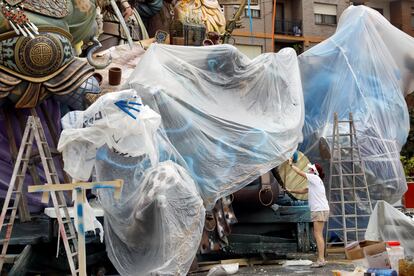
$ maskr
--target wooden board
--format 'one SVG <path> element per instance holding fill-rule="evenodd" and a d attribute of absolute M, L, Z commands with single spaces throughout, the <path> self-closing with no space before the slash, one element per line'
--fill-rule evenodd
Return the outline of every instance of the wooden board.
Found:
<path fill-rule="evenodd" d="M 307 179 L 299 175 L 289 166 L 287 161 L 279 165 L 278 169 L 280 176 L 285 185 L 286 189 L 302 189 L 308 187 Z M 299 155 L 298 160 L 294 165 L 305 172 L 306 167 L 309 162 L 308 158 L 302 153 L 298 151 Z M 303 200 L 307 200 L 309 194 L 292 194 L 298 199 Z"/>

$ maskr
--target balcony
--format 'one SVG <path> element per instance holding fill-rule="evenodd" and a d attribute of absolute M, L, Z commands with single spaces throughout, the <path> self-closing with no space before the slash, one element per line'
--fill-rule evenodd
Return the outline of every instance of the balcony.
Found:
<path fill-rule="evenodd" d="M 302 36 L 302 21 L 298 20 L 294 21 L 282 20 L 275 20 L 275 34 L 289 35 L 294 36 Z"/>

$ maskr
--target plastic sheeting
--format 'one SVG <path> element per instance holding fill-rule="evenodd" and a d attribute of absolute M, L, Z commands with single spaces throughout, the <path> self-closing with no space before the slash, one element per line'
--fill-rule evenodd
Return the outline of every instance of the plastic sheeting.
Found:
<path fill-rule="evenodd" d="M 97 194 L 105 213 L 105 240 L 109 258 L 121 275 L 186 275 L 199 245 L 203 228 L 205 209 L 194 182 L 184 168 L 171 160 L 176 160 L 174 148 L 156 132 L 160 124 L 160 116 L 142 103 L 134 90 L 107 94 L 101 97 L 85 111 L 69 112 L 62 120 L 63 129 L 59 143 L 65 165 L 65 170 L 75 179 L 89 179 L 95 166 L 97 181 L 124 179 L 124 184 L 121 199 L 117 202 L 113 197 L 113 192 L 109 189 L 98 189 Z M 94 215 L 85 213 L 84 217 Z"/>
<path fill-rule="evenodd" d="M 407 188 L 403 169 L 399 157 L 400 150 L 406 141 L 409 129 L 409 116 L 404 96 L 414 90 L 413 81 L 413 57 L 414 39 L 393 26 L 378 12 L 365 6 L 351 6 L 344 11 L 339 21 L 337 29 L 333 36 L 302 54 L 299 58 L 304 94 L 306 111 L 303 143 L 300 149 L 314 162 L 329 157 L 334 112 L 338 113 L 339 120 L 348 120 L 349 112 L 352 112 L 364 163 L 372 200 L 383 199 L 392 203 L 400 199 Z M 341 124 L 340 133 L 349 133 L 349 125 Z M 343 149 L 342 156 L 353 158 L 349 150 Z M 358 196 L 357 201 L 367 200 L 367 194 Z M 351 186 L 351 179 L 345 177 L 345 187 Z M 350 141 L 344 136 L 340 141 L 344 146 Z M 349 162 L 344 174 L 352 170 Z M 367 210 L 367 205 L 359 207 Z M 359 178 L 357 185 L 362 185 Z M 325 161 L 325 166 L 330 161 Z"/>
<path fill-rule="evenodd" d="M 263 54 L 251 61 L 234 47 L 229 45 L 221 45 L 205 47 L 181 47 L 155 44 L 151 46 L 140 62 L 128 81 L 130 87 L 136 89 L 144 102 L 161 115 L 163 132 L 183 159 L 190 174 L 197 184 L 207 208 L 212 208 L 218 198 L 231 194 L 286 160 L 292 155 L 301 139 L 304 114 L 303 98 L 296 54 L 293 49 L 284 49 L 276 54 Z"/>
<path fill-rule="evenodd" d="M 85 111 L 74 111 L 67 114 L 62 118 L 63 131 L 62 131 L 58 146 L 58 150 L 62 152 L 64 163 L 64 170 L 75 179 L 87 181 L 91 177 L 93 168 L 95 163 L 96 150 L 105 144 L 117 152 L 130 156 L 136 157 L 147 153 L 153 165 L 158 162 L 157 151 L 154 141 L 155 133 L 160 124 L 160 116 L 148 107 L 143 105 L 135 91 L 130 90 L 119 93 L 110 93 L 100 98 Z M 136 120 L 137 116 L 130 112 L 138 112 L 140 120 Z"/>
<path fill-rule="evenodd" d="M 292 49 L 286 49 L 277 54 L 265 54 L 251 61 L 230 45 L 204 47 L 174 47 L 154 44 L 143 57 L 129 80 L 129 85 L 137 90 L 143 98 L 142 102 L 133 89 L 105 95 L 85 111 L 68 113 L 62 120 L 64 129 L 59 146 L 62 151 L 66 170 L 76 179 L 88 179 L 94 166 L 98 181 L 124 178 L 124 187 L 120 202 L 114 201 L 108 188 L 97 191 L 101 203 L 105 211 L 106 244 L 109 257 L 121 275 L 186 275 L 199 245 L 203 228 L 205 211 L 203 203 L 211 208 L 217 199 L 236 191 L 284 161 L 293 154 L 302 137 L 301 131 L 304 117 L 303 97 L 296 54 Z"/>
<path fill-rule="evenodd" d="M 401 245 L 404 249 L 406 255 L 414 255 L 414 220 L 398 210 L 388 203 L 384 201 L 378 201 L 370 218 L 368 226 L 365 235 L 365 239 L 370 240 L 395 241 L 400 241 Z"/>
<path fill-rule="evenodd" d="M 105 212 L 105 237 L 108 255 L 118 272 L 122 275 L 186 275 L 196 254 L 200 242 L 203 229 L 205 212 L 202 200 L 198 194 L 195 184 L 184 168 L 171 161 L 160 162 L 159 165 L 146 169 L 145 165 L 149 161 L 123 157 L 103 148 L 98 152 L 97 163 L 97 173 L 98 179 L 112 179 L 121 177 L 125 180 L 121 203 L 115 202 L 111 193 L 105 189 L 98 191 L 100 200 Z"/>

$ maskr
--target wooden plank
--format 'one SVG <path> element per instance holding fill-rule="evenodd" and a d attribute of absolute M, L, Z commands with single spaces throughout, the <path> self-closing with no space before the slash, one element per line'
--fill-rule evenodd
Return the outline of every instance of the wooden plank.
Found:
<path fill-rule="evenodd" d="M 123 179 L 118 179 L 113 181 L 90 182 L 76 182 L 68 184 L 69 183 L 63 184 L 52 184 L 36 185 L 32 185 L 28 187 L 28 192 L 33 193 L 33 192 L 56 191 L 71 191 L 77 188 L 87 189 L 110 188 L 114 188 L 115 190 L 114 195 L 115 199 L 119 199 L 121 194 L 121 190 L 123 185 Z"/>
<path fill-rule="evenodd" d="M 82 276 L 86 276 L 87 274 L 86 267 L 87 269 L 86 260 L 86 255 L 85 236 L 84 225 L 83 210 L 86 198 L 86 196 L 85 189 L 79 188 L 77 188 L 76 191 L 77 206 L 76 206 L 78 218 L 78 261 L 79 275 Z"/>

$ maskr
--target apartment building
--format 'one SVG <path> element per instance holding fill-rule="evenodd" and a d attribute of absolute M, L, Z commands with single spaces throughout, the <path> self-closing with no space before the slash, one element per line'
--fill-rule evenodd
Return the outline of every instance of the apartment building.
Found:
<path fill-rule="evenodd" d="M 329 0 L 276 0 L 276 16 L 274 26 L 273 25 L 273 10 L 274 0 L 258 0 L 257 5 L 251 5 L 251 9 L 252 25 L 249 24 L 250 19 L 246 7 L 242 21 L 244 28 L 234 30 L 233 35 L 233 44 L 250 57 L 255 57 L 261 53 L 268 52 L 277 51 L 285 47 L 293 47 L 299 53 L 322 41 L 330 36 L 335 32 L 338 20 L 343 11 L 350 5 L 358 5 L 363 4 L 372 7 L 381 13 L 394 25 L 410 35 L 414 36 L 414 1 L 410 0 L 373 0 L 369 1 Z M 238 6 L 224 6 L 225 15 L 227 19 L 231 19 Z"/>
<path fill-rule="evenodd" d="M 351 3 L 347 0 L 276 0 L 276 12 L 275 25 L 273 26 L 273 10 L 274 0 L 258 0 L 258 5 L 251 5 L 252 23 L 250 27 L 247 7 L 246 7 L 242 21 L 243 28 L 234 30 L 233 35 L 233 44 L 248 55 L 252 57 L 264 52 L 268 52 L 277 51 L 284 47 L 292 47 L 301 52 L 318 43 L 331 35 L 335 32 L 337 22 L 341 14 Z M 227 19 L 231 19 L 238 6 L 224 6 L 225 15 Z"/>
<path fill-rule="evenodd" d="M 386 18 L 396 27 L 410 35 L 414 37 L 414 1 L 410 0 L 372 0 L 370 1 L 354 1 L 353 5 L 362 4 L 371 7 L 375 9 L 379 12 Z"/>

